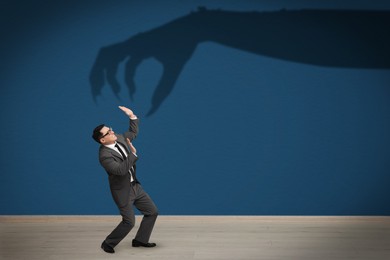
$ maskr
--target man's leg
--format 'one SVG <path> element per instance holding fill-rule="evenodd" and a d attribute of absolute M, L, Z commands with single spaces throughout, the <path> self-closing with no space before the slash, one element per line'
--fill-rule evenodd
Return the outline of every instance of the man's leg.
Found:
<path fill-rule="evenodd" d="M 105 240 L 106 243 L 113 248 L 129 233 L 134 226 L 135 224 L 135 217 L 134 212 L 132 206 L 132 202 L 130 199 L 129 202 L 126 206 L 119 209 L 122 217 L 122 220 L 116 228 L 109 234 Z"/>
<path fill-rule="evenodd" d="M 156 220 L 158 215 L 158 210 L 154 203 L 147 193 L 143 190 L 141 185 L 137 184 L 133 185 L 136 197 L 134 204 L 137 208 L 144 216 L 140 224 L 140 226 L 135 237 L 135 241 L 136 240 L 143 243 L 148 243 Z"/>

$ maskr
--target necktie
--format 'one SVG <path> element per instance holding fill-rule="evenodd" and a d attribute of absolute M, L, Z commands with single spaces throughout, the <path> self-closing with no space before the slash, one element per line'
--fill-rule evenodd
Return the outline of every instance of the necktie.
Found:
<path fill-rule="evenodd" d="M 122 156 L 125 161 L 126 158 L 127 157 L 118 144 L 115 144 L 115 146 L 118 150 Z"/>
<path fill-rule="evenodd" d="M 115 145 L 115 146 L 118 150 L 122 156 L 124 160 L 125 160 L 127 156 L 125 154 L 118 144 L 117 142 Z M 134 173 L 134 169 L 132 166 L 130 170 L 131 178 L 133 180 Z"/>

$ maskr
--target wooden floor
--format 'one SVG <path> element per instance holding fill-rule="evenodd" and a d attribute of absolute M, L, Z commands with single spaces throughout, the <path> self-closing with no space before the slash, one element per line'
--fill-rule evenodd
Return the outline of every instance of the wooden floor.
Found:
<path fill-rule="evenodd" d="M 135 229 L 115 248 L 116 254 L 108 254 L 100 249 L 100 245 L 105 236 L 119 223 L 120 218 L 116 216 L 0 216 L 0 259 L 27 259 L 31 260 L 56 259 L 144 259 L 173 260 L 208 259 L 213 260 L 224 259 L 245 260 L 249 259 L 284 260 L 314 260 L 318 259 L 331 260 L 361 259 L 368 260 L 385 260 L 390 259 L 390 217 L 321 217 L 281 216 L 277 217 L 265 216 L 159 216 L 151 240 L 158 245 L 154 248 L 131 248 L 131 241 L 135 233 Z M 140 218 L 137 216 L 137 229 Z"/>

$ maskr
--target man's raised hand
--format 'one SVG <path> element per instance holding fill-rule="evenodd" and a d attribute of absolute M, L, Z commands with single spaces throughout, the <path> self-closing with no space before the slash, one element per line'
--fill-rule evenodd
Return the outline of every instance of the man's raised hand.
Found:
<path fill-rule="evenodd" d="M 128 116 L 132 119 L 136 119 L 137 118 L 133 111 L 128 108 L 123 106 L 119 106 L 119 110 L 120 109 Z"/>
<path fill-rule="evenodd" d="M 133 145 L 129 139 L 130 138 L 126 138 L 126 140 L 129 146 L 132 153 L 135 154 L 136 154 L 137 150 L 136 149 Z"/>

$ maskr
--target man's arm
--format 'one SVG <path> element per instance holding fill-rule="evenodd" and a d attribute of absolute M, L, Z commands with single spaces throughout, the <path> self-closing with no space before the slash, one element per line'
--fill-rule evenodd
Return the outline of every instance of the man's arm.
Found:
<path fill-rule="evenodd" d="M 125 138 L 130 140 L 130 142 L 135 139 L 139 131 L 138 125 L 139 121 L 137 117 L 132 110 L 128 108 L 123 106 L 119 106 L 119 110 L 120 108 L 130 119 L 129 126 L 129 130 L 123 134 Z"/>

